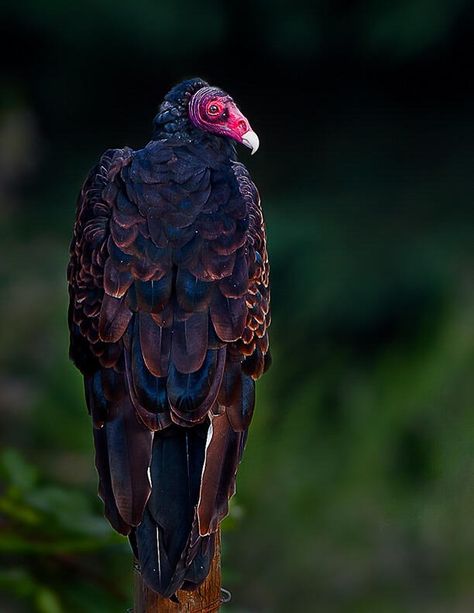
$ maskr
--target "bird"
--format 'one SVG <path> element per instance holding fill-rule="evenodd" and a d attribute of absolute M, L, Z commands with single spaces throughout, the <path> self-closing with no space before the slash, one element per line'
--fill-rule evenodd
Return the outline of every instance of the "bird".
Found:
<path fill-rule="evenodd" d="M 265 225 L 258 191 L 244 165 L 237 160 L 236 142 L 256 151 L 260 140 L 230 95 L 197 77 L 180 82 L 167 93 L 153 121 L 151 140 L 138 151 L 127 147 L 106 150 L 87 177 L 79 194 L 68 268 L 70 357 L 83 376 L 86 404 L 92 419 L 99 492 L 107 519 L 115 530 L 128 537 L 146 585 L 165 598 L 174 598 L 178 589 L 194 590 L 207 578 L 213 556 L 217 530 L 227 513 L 255 404 L 255 382 L 269 367 L 271 360 L 269 348 L 270 302 L 269 269 Z"/>

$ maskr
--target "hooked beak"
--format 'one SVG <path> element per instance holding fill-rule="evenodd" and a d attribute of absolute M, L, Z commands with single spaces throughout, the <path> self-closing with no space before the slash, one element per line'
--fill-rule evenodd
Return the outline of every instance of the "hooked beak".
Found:
<path fill-rule="evenodd" d="M 257 135 L 253 130 L 249 130 L 244 134 L 242 136 L 242 144 L 243 144 L 251 149 L 251 156 L 258 150 L 259 146 L 259 139 Z"/>
<path fill-rule="evenodd" d="M 259 146 L 259 139 L 256 133 L 252 129 L 248 120 L 247 119 L 238 108 L 232 100 L 228 106 L 227 132 L 230 137 L 251 149 L 252 156 L 257 150 Z"/>

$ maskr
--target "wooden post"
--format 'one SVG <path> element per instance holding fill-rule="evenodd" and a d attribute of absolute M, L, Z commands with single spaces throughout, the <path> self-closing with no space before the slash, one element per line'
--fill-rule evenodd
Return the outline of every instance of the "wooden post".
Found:
<path fill-rule="evenodd" d="M 215 552 L 208 577 L 196 591 L 177 591 L 178 604 L 159 595 L 146 586 L 138 569 L 134 573 L 134 604 L 133 613 L 212 613 L 220 610 L 221 600 L 221 558 L 220 551 L 221 547 L 220 530 L 216 535 Z"/>

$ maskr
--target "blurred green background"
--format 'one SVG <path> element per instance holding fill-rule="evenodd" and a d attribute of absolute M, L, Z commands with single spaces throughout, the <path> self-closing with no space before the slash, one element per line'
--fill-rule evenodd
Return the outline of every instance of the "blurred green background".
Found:
<path fill-rule="evenodd" d="M 468 612 L 474 610 L 474 320 L 473 245 L 474 91 L 473 66 L 474 5 L 467 0 L 313 0 L 257 0 L 228 3 L 206 0 L 112 2 L 108 0 L 8 0 L 2 7 L 0 137 L 0 611 L 5 612 L 123 612 L 131 605 L 130 558 L 127 543 L 107 526 L 97 497 L 89 419 L 84 406 L 80 377 L 68 360 L 65 271 L 77 191 L 86 173 L 107 146 L 141 146 L 148 140 L 152 118 L 165 92 L 182 78 L 199 75 L 231 92 L 261 137 L 261 150 L 253 159 L 240 150 L 263 195 L 271 251 L 274 322 L 270 330 L 275 364 L 259 386 L 257 410 L 224 540 L 224 585 L 234 593 L 229 613 L 323 612 Z"/>

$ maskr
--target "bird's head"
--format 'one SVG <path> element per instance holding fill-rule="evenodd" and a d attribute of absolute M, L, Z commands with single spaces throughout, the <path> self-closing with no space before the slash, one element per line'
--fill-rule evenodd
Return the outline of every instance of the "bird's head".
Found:
<path fill-rule="evenodd" d="M 221 89 L 209 86 L 206 82 L 200 79 L 191 79 L 181 83 L 173 88 L 166 96 L 155 121 L 156 130 L 157 134 L 178 132 L 185 129 L 185 124 L 191 124 L 194 128 L 216 135 L 232 139 L 250 148 L 252 153 L 256 152 L 259 146 L 259 140 L 257 135 L 252 129 L 248 120 L 241 112 L 231 97 Z"/>
<path fill-rule="evenodd" d="M 252 129 L 249 122 L 239 109 L 231 97 L 220 89 L 214 87 L 204 86 L 191 96 L 188 111 L 191 122 L 198 128 L 215 134 L 230 138 L 249 147 L 252 154 L 256 152 L 259 146 L 259 139 L 257 135 Z"/>

